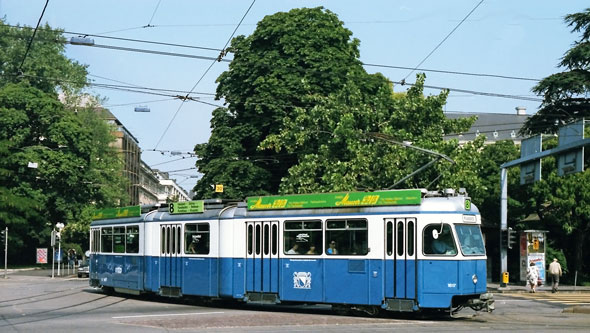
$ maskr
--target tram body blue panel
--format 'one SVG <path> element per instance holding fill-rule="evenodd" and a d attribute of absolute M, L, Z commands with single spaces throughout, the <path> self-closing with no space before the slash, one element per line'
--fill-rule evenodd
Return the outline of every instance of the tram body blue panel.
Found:
<path fill-rule="evenodd" d="M 217 297 L 219 292 L 218 277 L 218 258 L 183 258 L 182 294 L 186 295 L 207 296 Z"/>
<path fill-rule="evenodd" d="M 324 301 L 330 303 L 365 304 L 372 304 L 376 305 L 381 304 L 382 297 L 380 294 L 378 303 L 375 297 L 371 297 L 371 293 L 369 273 L 369 260 L 345 259 L 328 259 L 324 261 Z"/>
<path fill-rule="evenodd" d="M 384 261 L 380 260 L 368 260 L 369 266 L 369 294 L 368 292 L 369 299 L 369 304 L 381 304 L 383 299 L 384 291 Z"/>
<path fill-rule="evenodd" d="M 97 264 L 96 270 L 96 274 L 102 285 L 110 287 L 131 289 L 134 290 L 144 290 L 144 283 L 143 274 L 145 267 L 143 257 L 139 256 L 117 255 L 100 255 L 96 254 L 95 256 Z"/>
<path fill-rule="evenodd" d="M 487 289 L 487 283 L 486 278 L 487 274 L 486 261 L 484 260 L 465 260 L 458 262 L 459 268 L 459 294 L 474 294 L 485 293 Z M 477 277 L 477 282 L 475 285 L 473 282 L 473 277 L 474 273 Z"/>
<path fill-rule="evenodd" d="M 309 259 L 305 260 L 297 259 L 281 259 L 281 283 L 280 294 L 281 300 L 291 301 L 312 302 L 323 302 L 323 289 L 325 284 L 324 275 L 324 261 L 320 259 Z"/>
<path fill-rule="evenodd" d="M 159 276 L 159 257 L 147 256 L 145 258 L 146 263 L 145 276 L 145 281 L 144 286 L 147 291 L 157 291 L 160 285 Z"/>
<path fill-rule="evenodd" d="M 239 299 L 243 298 L 245 294 L 245 259 L 241 258 L 219 258 L 219 297 L 231 297 Z"/>
<path fill-rule="evenodd" d="M 447 308 L 451 306 L 451 300 L 453 295 L 460 294 L 459 289 L 459 261 L 455 260 L 420 260 L 418 263 L 418 270 L 420 275 L 418 301 L 421 308 Z"/>

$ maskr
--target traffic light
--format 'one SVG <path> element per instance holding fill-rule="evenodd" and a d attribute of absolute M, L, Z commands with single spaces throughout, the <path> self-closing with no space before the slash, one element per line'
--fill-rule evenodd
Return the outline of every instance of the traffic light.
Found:
<path fill-rule="evenodd" d="M 513 247 L 517 242 L 517 233 L 518 232 L 514 231 L 510 226 L 507 231 L 507 247 L 508 249 L 512 249 Z"/>
<path fill-rule="evenodd" d="M 0 233 L 0 244 L 5 244 L 6 240 L 6 230 L 1 230 Z"/>

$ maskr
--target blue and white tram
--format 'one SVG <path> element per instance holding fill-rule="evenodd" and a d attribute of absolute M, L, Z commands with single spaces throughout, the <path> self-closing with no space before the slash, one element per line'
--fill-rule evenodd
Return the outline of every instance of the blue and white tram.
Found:
<path fill-rule="evenodd" d="M 451 194 L 435 196 L 419 190 L 405 190 L 250 198 L 245 202 L 228 203 L 218 199 L 172 204 L 168 207 L 139 212 L 139 206 L 111 210 L 111 214 L 123 217 L 110 218 L 104 211 L 100 211 L 91 225 L 90 285 L 129 294 L 152 293 L 173 297 L 188 296 L 233 299 L 248 302 L 285 303 L 325 303 L 337 308 L 350 308 L 373 313 L 380 309 L 395 311 L 446 310 L 452 313 L 466 306 L 479 310 L 492 311 L 493 297 L 486 292 L 486 256 L 483 238 L 480 230 L 481 216 L 467 196 Z"/>

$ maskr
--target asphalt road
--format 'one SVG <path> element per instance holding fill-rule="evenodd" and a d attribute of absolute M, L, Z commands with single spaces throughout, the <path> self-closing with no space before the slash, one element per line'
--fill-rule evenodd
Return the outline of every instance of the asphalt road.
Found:
<path fill-rule="evenodd" d="M 569 305 L 524 298 L 515 298 L 504 295 L 496 295 L 496 311 L 474 315 L 472 310 L 463 310 L 459 317 L 392 314 L 380 317 L 346 316 L 333 314 L 329 306 L 254 306 L 237 303 L 204 303 L 193 300 L 181 300 L 140 296 L 107 295 L 88 286 L 88 279 L 62 277 L 51 279 L 51 272 L 36 271 L 9 274 L 8 279 L 0 279 L 0 332 L 167 332 L 171 331 L 194 332 L 329 332 L 375 332 L 396 330 L 436 332 L 447 331 L 512 331 L 523 330 L 546 331 L 586 331 L 590 329 L 590 315 L 563 312 Z"/>

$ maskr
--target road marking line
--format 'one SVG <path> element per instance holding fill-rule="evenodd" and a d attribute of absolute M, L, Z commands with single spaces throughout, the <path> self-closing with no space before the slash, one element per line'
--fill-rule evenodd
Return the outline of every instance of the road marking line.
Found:
<path fill-rule="evenodd" d="M 134 318 L 155 317 L 179 316 L 194 315 L 215 314 L 222 314 L 225 312 L 202 312 L 200 313 L 185 313 L 169 314 L 165 314 L 145 315 L 123 316 L 120 316 L 112 317 L 112 319 L 121 319 Z"/>

